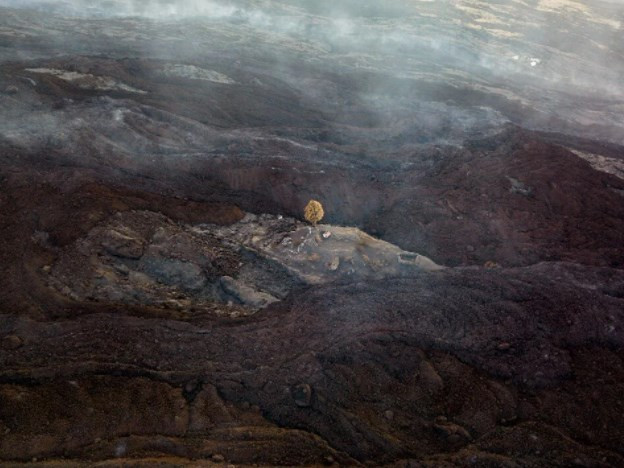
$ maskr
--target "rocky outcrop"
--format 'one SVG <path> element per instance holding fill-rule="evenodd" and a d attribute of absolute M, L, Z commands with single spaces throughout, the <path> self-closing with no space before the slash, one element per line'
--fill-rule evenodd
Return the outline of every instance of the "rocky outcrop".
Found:
<path fill-rule="evenodd" d="M 225 243 L 237 243 L 241 246 L 282 265 L 300 279 L 308 284 L 318 284 L 341 281 L 354 281 L 366 279 L 397 277 L 417 271 L 437 271 L 444 268 L 424 256 L 403 250 L 385 241 L 375 238 L 356 228 L 327 225 L 310 226 L 282 216 L 263 215 L 259 216 L 248 214 L 243 220 L 231 226 L 214 228 L 207 226 L 197 228 L 195 232 L 208 233 L 217 237 Z"/>
<path fill-rule="evenodd" d="M 424 257 L 404 251 L 393 245 L 370 236 L 357 229 L 324 225 L 313 228 L 293 219 L 267 215 L 259 216 L 248 214 L 239 222 L 229 226 L 176 224 L 163 215 L 145 211 L 118 214 L 94 228 L 83 238 L 64 248 L 57 262 L 45 267 L 49 285 L 73 299 L 103 301 L 130 304 L 147 304 L 170 308 L 212 308 L 213 303 L 236 304 L 255 311 L 287 296 L 295 288 L 304 285 L 404 276 L 418 270 L 435 271 L 443 268 Z"/>

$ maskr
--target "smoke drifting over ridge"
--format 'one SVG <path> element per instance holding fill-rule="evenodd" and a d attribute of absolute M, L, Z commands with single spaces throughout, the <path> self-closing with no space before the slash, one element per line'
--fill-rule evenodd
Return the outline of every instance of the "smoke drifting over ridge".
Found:
<path fill-rule="evenodd" d="M 77 41 L 75 35 L 51 25 L 50 34 L 54 53 L 100 54 L 167 60 L 180 57 L 185 63 L 203 67 L 208 57 L 220 54 L 246 66 L 251 58 L 270 62 L 283 74 L 279 77 L 302 94 L 300 98 L 335 105 L 341 92 L 309 73 L 310 69 L 329 71 L 350 78 L 352 73 L 369 75 L 365 83 L 357 81 L 350 87 L 374 117 L 384 120 L 409 112 L 408 108 L 439 100 L 431 89 L 443 86 L 491 96 L 478 103 L 473 100 L 466 104 L 488 107 L 512 121 L 531 128 L 567 132 L 624 143 L 623 101 L 624 47 L 621 40 L 624 17 L 624 3 L 564 0 L 506 1 L 491 4 L 476 0 L 446 1 L 282 1 L 274 0 L 240 1 L 201 0 L 189 1 L 84 1 L 0 0 L 0 6 L 38 11 L 47 17 L 73 21 L 86 41 Z M 112 41 L 105 38 L 118 33 L 119 42 L 111 50 Z M 444 105 L 453 110 L 456 103 L 445 99 Z M 448 118 L 457 124 L 460 120 L 451 113 Z M 105 31 L 108 20 L 112 30 Z"/>
<path fill-rule="evenodd" d="M 433 59 L 444 66 L 466 68 L 481 67 L 497 74 L 525 74 L 533 79 L 590 87 L 622 95 L 619 79 L 622 74 L 624 47 L 621 42 L 624 20 L 624 2 L 593 2 L 569 0 L 539 0 L 527 3 L 510 0 L 489 4 L 477 0 L 445 1 L 347 1 L 339 2 L 296 0 L 287 2 L 276 0 L 239 1 L 199 0 L 188 1 L 174 0 L 111 0 L 103 2 L 86 1 L 2 0 L 0 4 L 16 8 L 28 7 L 63 15 L 83 17 L 137 17 L 168 22 L 195 20 L 226 21 L 248 26 L 271 35 L 286 34 L 300 41 L 308 41 L 331 52 L 354 53 L 367 53 L 399 73 L 409 73 L 413 71 L 405 59 L 419 59 L 423 53 L 436 54 Z"/>

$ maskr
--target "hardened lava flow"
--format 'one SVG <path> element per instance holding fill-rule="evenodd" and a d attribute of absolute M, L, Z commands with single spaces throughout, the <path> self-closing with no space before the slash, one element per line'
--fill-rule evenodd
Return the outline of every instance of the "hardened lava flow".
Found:
<path fill-rule="evenodd" d="M 615 3 L 562 0 L 487 4 L 474 0 L 427 2 L 371 1 L 110 1 L 96 6 L 81 0 L 58 2 L 0 0 L 0 465 L 8 467 L 351 466 L 436 467 L 624 467 L 624 120 L 622 6 Z"/>

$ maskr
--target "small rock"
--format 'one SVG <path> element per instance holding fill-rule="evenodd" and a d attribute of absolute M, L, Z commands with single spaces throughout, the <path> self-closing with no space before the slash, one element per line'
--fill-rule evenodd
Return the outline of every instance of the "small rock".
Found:
<path fill-rule="evenodd" d="M 511 348 L 511 344 L 507 342 L 500 342 L 502 343 L 498 344 L 497 349 L 500 351 L 506 351 L 510 349 Z"/>
<path fill-rule="evenodd" d="M 177 310 L 181 310 L 184 306 L 183 305 L 180 301 L 173 299 L 169 299 L 163 302 L 163 307 L 167 309 Z"/>
<path fill-rule="evenodd" d="M 143 254 L 144 248 L 144 244 L 142 240 L 136 237 L 135 233 L 126 232 L 125 234 L 112 229 L 105 232 L 101 244 L 109 254 L 122 258 L 139 259 Z"/>
<path fill-rule="evenodd" d="M 130 270 L 125 264 L 121 263 L 115 263 L 113 266 L 115 270 L 119 273 L 124 276 L 128 276 L 130 272 Z"/>
<path fill-rule="evenodd" d="M 533 187 L 528 186 L 519 180 L 512 177 L 507 177 L 511 185 L 510 192 L 511 193 L 522 195 L 528 197 L 532 196 L 534 192 Z"/>
<path fill-rule="evenodd" d="M 19 337 L 15 335 L 8 335 L 3 338 L 2 343 L 2 348 L 6 350 L 14 350 L 20 348 L 23 344 L 23 340 Z"/>
<path fill-rule="evenodd" d="M 306 384 L 298 384 L 294 389 L 292 393 L 293 398 L 297 406 L 302 407 L 307 407 L 311 406 L 312 393 L 312 389 L 310 385 Z"/>
<path fill-rule="evenodd" d="M 327 239 L 331 237 L 332 233 L 328 231 L 326 231 L 322 233 L 322 237 L 325 239 Z"/>
<path fill-rule="evenodd" d="M 340 262 L 340 258 L 338 257 L 334 257 L 330 263 L 329 262 L 328 267 L 331 271 L 335 271 L 339 268 Z"/>
<path fill-rule="evenodd" d="M 456 444 L 462 441 L 463 439 L 460 435 L 456 434 L 452 434 L 448 436 L 447 441 L 452 444 Z"/>
<path fill-rule="evenodd" d="M 191 380 L 185 384 L 184 391 L 189 394 L 195 392 L 198 388 L 200 384 L 198 380 Z"/>
<path fill-rule="evenodd" d="M 255 308 L 264 308 L 270 304 L 278 301 L 278 299 L 267 293 L 255 290 L 254 288 L 229 276 L 224 276 L 220 278 L 221 286 L 224 292 L 235 299 L 240 303 Z"/>
<path fill-rule="evenodd" d="M 43 272 L 46 273 L 50 273 L 50 272 L 52 268 L 50 265 L 45 265 L 42 269 Z"/>
<path fill-rule="evenodd" d="M 430 393 L 434 394 L 440 391 L 444 388 L 444 384 L 443 380 L 432 365 L 427 361 L 423 360 L 419 366 L 419 377 L 420 375 L 419 383 Z"/>
<path fill-rule="evenodd" d="M 18 87 L 14 85 L 10 85 L 5 89 L 5 93 L 11 95 L 17 94 L 19 92 L 19 88 Z"/>
<path fill-rule="evenodd" d="M 129 271 L 128 278 L 131 284 L 132 284 L 136 287 L 146 288 L 152 285 L 153 283 L 150 277 L 143 273 L 135 271 Z"/>
<path fill-rule="evenodd" d="M 384 413 L 384 417 L 388 420 L 393 420 L 394 418 L 394 412 L 390 410 L 386 410 Z"/>
<path fill-rule="evenodd" d="M 455 443 L 461 440 L 470 440 L 471 436 L 466 429 L 454 423 L 447 422 L 445 423 L 437 423 L 433 426 L 438 432 L 442 434 L 448 438 L 450 442 Z"/>
<path fill-rule="evenodd" d="M 324 458 L 324 463 L 327 465 L 333 465 L 335 463 L 335 459 L 331 456 L 328 456 Z"/>
<path fill-rule="evenodd" d="M 221 463 L 225 461 L 225 457 L 223 455 L 219 454 L 213 454 L 211 458 L 213 462 L 217 463 Z"/>

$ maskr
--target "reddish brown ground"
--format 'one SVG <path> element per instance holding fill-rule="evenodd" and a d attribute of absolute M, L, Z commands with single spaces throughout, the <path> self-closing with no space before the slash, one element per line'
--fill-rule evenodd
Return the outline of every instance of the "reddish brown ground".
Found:
<path fill-rule="evenodd" d="M 230 319 L 153 308 L 72 300 L 45 286 L 43 267 L 53 263 L 60 247 L 68 246 L 115 212 L 138 209 L 160 212 L 178 222 L 234 223 L 242 217 L 241 209 L 298 214 L 301 195 L 293 175 L 284 171 L 267 185 L 265 168 L 248 169 L 235 191 L 221 175 L 232 169 L 226 161 L 198 184 L 194 174 L 200 173 L 200 161 L 188 167 L 148 167 L 142 177 L 132 170 L 112 184 L 118 173 L 87 162 L 58 166 L 58 155 L 30 155 L 8 147 L 3 148 L 0 205 L 0 314 L 0 459 L 3 466 L 22 466 L 31 462 L 54 466 L 211 466 L 212 461 L 240 465 L 357 464 L 407 466 L 618 466 L 624 465 L 624 352 L 623 198 L 621 180 L 596 172 L 564 150 L 530 138 L 529 134 L 515 133 L 505 139 L 481 143 L 468 157 L 442 158 L 425 178 L 414 171 L 399 175 L 381 173 L 377 180 L 365 185 L 365 172 L 331 173 L 307 179 L 307 191 L 334 194 L 353 189 L 353 196 L 338 206 L 333 219 L 362 224 L 384 238 L 448 264 L 479 265 L 491 260 L 505 268 L 464 267 L 439 273 L 360 284 L 327 285 L 302 291 L 250 318 Z M 513 191 L 509 176 L 522 182 L 529 192 Z M 365 204 L 366 197 L 381 200 L 373 211 Z M 534 263 L 542 260 L 575 261 L 571 263 Z"/>

